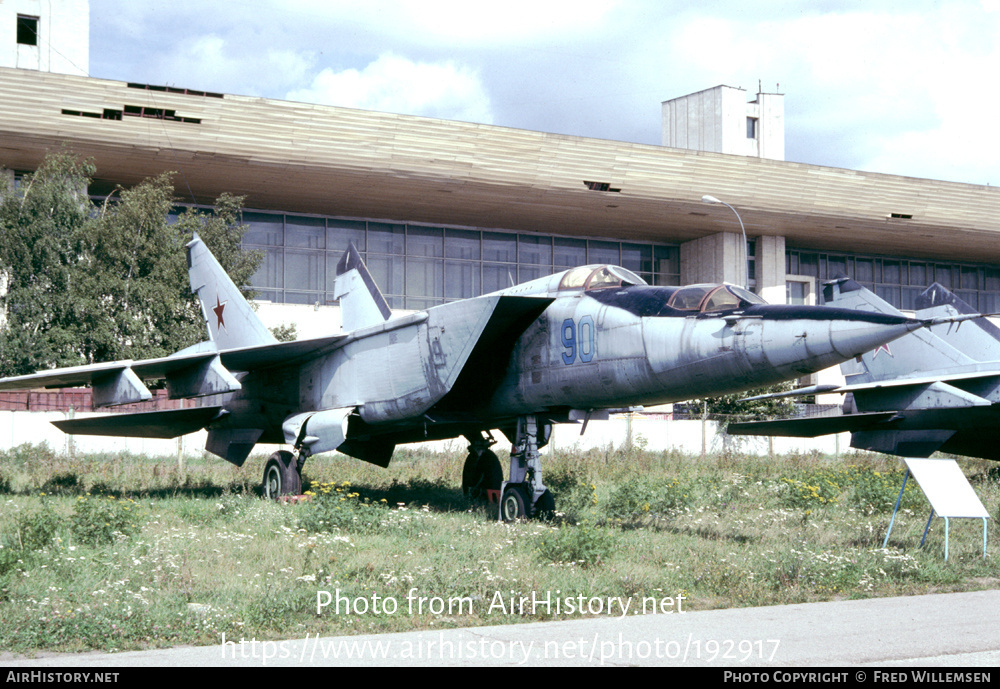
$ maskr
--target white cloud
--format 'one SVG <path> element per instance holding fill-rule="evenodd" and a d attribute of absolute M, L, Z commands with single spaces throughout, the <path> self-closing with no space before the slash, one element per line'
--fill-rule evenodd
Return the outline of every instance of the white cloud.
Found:
<path fill-rule="evenodd" d="M 92 0 L 92 66 L 95 76 L 434 116 L 605 138 L 658 143 L 659 101 L 722 84 L 741 86 L 753 94 L 760 78 L 766 91 L 778 84 L 786 96 L 786 148 L 790 160 L 911 175 L 998 183 L 988 174 L 1000 137 L 991 137 L 990 115 L 999 108 L 988 78 L 1000 63 L 1000 0 L 889 0 L 877 3 L 792 3 L 764 0 L 751 7 L 744 2 L 671 3 L 649 0 L 508 0 L 504 4 L 451 0 L 298 0 L 294 3 L 265 0 L 206 3 L 202 0 Z"/>
<path fill-rule="evenodd" d="M 414 62 L 387 52 L 361 70 L 353 69 L 338 71 L 328 68 L 320 72 L 309 87 L 288 92 L 286 97 L 290 100 L 380 111 L 410 114 L 490 124 L 493 118 L 489 97 L 477 73 L 473 70 L 450 62 L 436 63 Z"/>
<path fill-rule="evenodd" d="M 1000 137 L 991 136 L 992 118 L 1000 102 L 985 78 L 992 66 L 1000 66 L 1000 51 L 994 37 L 1000 34 L 1000 17 L 973 3 L 960 2 L 885 11 L 878 5 L 863 4 L 854 10 L 781 17 L 760 21 L 729 17 L 689 16 L 672 31 L 668 59 L 671 64 L 688 64 L 684 85 L 698 89 L 722 83 L 743 87 L 753 94 L 761 77 L 766 91 L 779 81 L 786 96 L 786 140 L 790 159 L 880 172 L 981 183 L 989 182 L 989 162 L 1000 156 Z M 683 91 L 670 93 L 668 97 L 683 95 Z"/>
<path fill-rule="evenodd" d="M 313 63 L 313 54 L 289 49 L 270 48 L 263 50 L 249 50 L 239 42 L 213 34 L 208 34 L 175 44 L 172 50 L 160 56 L 156 70 L 165 75 L 169 74 L 171 83 L 187 87 L 249 95 L 257 95 L 288 87 L 287 83 L 300 81 L 306 78 Z M 248 37 L 249 45 L 253 45 L 254 37 Z"/>
<path fill-rule="evenodd" d="M 592 31 L 600 28 L 610 13 L 614 12 L 619 3 L 615 0 L 508 0 L 502 2 L 476 2 L 468 0 L 435 0 L 431 2 L 377 2 L 373 6 L 394 8 L 398 26 L 409 32 L 415 31 L 425 36 L 434 36 L 465 44 L 486 42 L 504 44 L 530 39 L 561 40 L 574 33 Z"/>

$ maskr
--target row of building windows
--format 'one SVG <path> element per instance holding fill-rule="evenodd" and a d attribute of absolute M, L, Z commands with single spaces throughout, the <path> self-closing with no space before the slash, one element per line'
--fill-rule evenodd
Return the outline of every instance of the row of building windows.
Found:
<path fill-rule="evenodd" d="M 265 259 L 252 282 L 260 299 L 283 303 L 332 303 L 336 265 L 351 242 L 361 253 L 374 279 L 392 308 L 419 309 L 453 300 L 473 297 L 584 264 L 608 263 L 622 266 L 636 273 L 651 284 L 679 285 L 679 250 L 677 246 L 607 240 L 594 240 L 502 231 L 443 227 L 262 212 L 244 212 L 243 221 L 250 227 L 244 235 L 244 247 L 262 251 Z"/>
<path fill-rule="evenodd" d="M 786 255 L 786 274 L 813 277 L 820 284 L 841 274 L 847 274 L 898 309 L 913 311 L 916 297 L 934 282 L 940 283 L 980 312 L 996 313 L 1000 304 L 1000 268 L 988 265 L 962 264 L 872 256 L 838 254 L 795 250 L 787 250 Z M 789 295 L 794 301 L 801 297 L 801 286 L 791 285 L 797 290 Z M 817 302 L 822 304 L 822 291 Z"/>
<path fill-rule="evenodd" d="M 421 309 L 448 301 L 473 297 L 581 265 L 606 263 L 623 266 L 653 285 L 680 285 L 680 247 L 673 245 L 562 237 L 548 235 L 252 211 L 245 211 L 242 218 L 248 227 L 243 240 L 245 248 L 262 251 L 263 263 L 251 281 L 259 299 L 279 303 L 332 304 L 336 265 L 351 242 L 361 253 L 373 277 L 392 308 Z M 1000 312 L 1000 267 L 789 249 L 785 253 L 789 303 L 823 303 L 821 284 L 839 274 L 847 274 L 899 309 L 913 310 L 916 297 L 934 281 L 946 286 L 978 311 Z M 748 241 L 749 283 L 755 285 L 755 240 Z"/>

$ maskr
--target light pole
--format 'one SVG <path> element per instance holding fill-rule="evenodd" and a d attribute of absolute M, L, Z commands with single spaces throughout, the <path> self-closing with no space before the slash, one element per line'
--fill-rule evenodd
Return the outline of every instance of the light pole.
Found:
<path fill-rule="evenodd" d="M 748 248 L 745 230 L 741 217 L 734 207 L 710 195 L 704 195 L 701 199 L 703 203 L 712 204 L 720 204 L 725 206 L 734 212 L 739 222 L 743 238 L 743 251 L 745 259 L 744 264 L 745 273 L 744 278 L 744 283 L 743 287 L 749 291 L 749 261 Z"/>

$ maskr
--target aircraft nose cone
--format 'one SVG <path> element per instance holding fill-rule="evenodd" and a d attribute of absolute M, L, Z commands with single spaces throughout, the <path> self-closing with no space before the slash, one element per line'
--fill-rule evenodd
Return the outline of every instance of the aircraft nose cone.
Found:
<path fill-rule="evenodd" d="M 768 364 L 792 376 L 821 370 L 861 355 L 921 327 L 921 321 L 894 315 L 828 307 L 786 307 L 777 306 L 760 308 L 763 323 L 760 353 Z"/>
<path fill-rule="evenodd" d="M 847 313 L 834 314 L 829 326 L 829 338 L 832 349 L 846 359 L 853 358 L 885 344 L 921 327 L 921 322 L 914 319 L 878 313 L 853 311 L 844 309 Z"/>

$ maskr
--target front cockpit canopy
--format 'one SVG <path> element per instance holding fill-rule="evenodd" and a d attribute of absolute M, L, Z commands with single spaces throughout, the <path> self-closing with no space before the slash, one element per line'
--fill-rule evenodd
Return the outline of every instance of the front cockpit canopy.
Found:
<path fill-rule="evenodd" d="M 686 311 L 706 313 L 741 308 L 755 304 L 766 304 L 762 298 L 743 288 L 729 284 L 697 284 L 679 288 L 671 297 L 668 302 L 668 306 L 680 311 Z"/>

